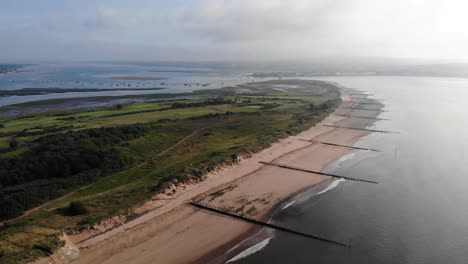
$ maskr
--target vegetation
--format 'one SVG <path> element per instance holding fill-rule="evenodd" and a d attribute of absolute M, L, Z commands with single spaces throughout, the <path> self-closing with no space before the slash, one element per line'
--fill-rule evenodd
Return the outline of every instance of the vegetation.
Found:
<path fill-rule="evenodd" d="M 134 160 L 119 148 L 119 144 L 125 141 L 131 140 L 144 135 L 148 127 L 140 125 L 124 126 L 125 127 L 91 129 L 44 136 L 28 144 L 28 150 L 17 156 L 0 159 L 0 187 L 2 187 L 2 198 L 0 202 L 0 220 L 4 220 L 21 215 L 22 212 L 45 201 L 63 194 L 69 190 L 94 181 L 101 177 L 127 168 L 133 164 Z M 10 149 L 15 149 L 18 144 L 11 144 L 18 141 L 14 140 L 10 142 Z"/>
<path fill-rule="evenodd" d="M 187 108 L 198 107 L 207 106 L 218 105 L 229 104 L 233 101 L 231 101 L 225 98 L 214 98 L 216 99 L 205 100 L 192 102 L 194 101 L 184 102 L 176 102 L 172 103 L 171 108 L 175 109 L 180 108 Z"/>
<path fill-rule="evenodd" d="M 66 214 L 73 216 L 85 214 L 89 212 L 89 211 L 85 204 L 81 201 L 72 201 L 74 202 L 70 202 L 68 207 L 66 209 Z"/>
<path fill-rule="evenodd" d="M 85 227 L 93 226 L 94 225 L 98 223 L 103 220 L 103 217 L 99 215 L 93 215 L 79 222 L 78 225 Z"/>
<path fill-rule="evenodd" d="M 45 114 L 0 120 L 6 126 L 0 129 L 0 146 L 8 146 L 9 142 L 17 142 L 16 150 L 6 147 L 0 152 L 0 216 L 3 220 L 14 218 L 32 208 L 52 199 L 57 199 L 41 208 L 0 227 L 0 263 L 19 263 L 36 258 L 60 246 L 58 236 L 64 230 L 79 230 L 84 227 L 93 225 L 106 218 L 125 212 L 128 208 L 142 203 L 175 182 L 194 182 L 202 180 L 204 175 L 222 164 L 235 163 L 241 154 L 259 151 L 277 140 L 299 132 L 322 120 L 339 102 L 337 90 L 333 86 L 319 82 L 299 82 L 308 86 L 303 89 L 296 88 L 279 91 L 268 87 L 281 82 L 253 84 L 250 92 L 223 92 L 223 97 L 126 104 L 120 109 L 114 106 L 97 109 Z"/>

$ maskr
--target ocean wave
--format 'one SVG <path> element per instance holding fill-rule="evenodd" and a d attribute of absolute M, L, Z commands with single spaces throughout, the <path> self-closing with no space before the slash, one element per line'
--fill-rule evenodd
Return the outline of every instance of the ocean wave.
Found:
<path fill-rule="evenodd" d="M 273 237 L 270 237 L 254 245 L 243 251 L 237 255 L 226 262 L 227 263 L 233 262 L 244 258 L 257 252 L 261 250 L 266 247 L 272 238 Z"/>
<path fill-rule="evenodd" d="M 358 153 L 358 152 L 353 151 L 349 153 L 343 156 L 342 156 L 326 166 L 326 171 L 331 171 L 339 169 L 342 165 L 345 162 L 349 160 L 354 158 Z"/>
<path fill-rule="evenodd" d="M 283 210 L 289 207 L 295 203 L 296 203 L 296 200 L 293 201 L 287 204 L 283 207 L 282 208 L 281 210 Z"/>
<path fill-rule="evenodd" d="M 351 159 L 355 157 L 358 152 L 351 152 L 350 154 L 343 156 L 337 160 L 337 163 L 341 163 Z"/>
<path fill-rule="evenodd" d="M 334 181 L 323 190 L 317 193 L 317 195 L 324 193 L 332 189 L 336 188 L 339 184 L 340 183 L 345 181 L 345 179 L 339 179 Z"/>

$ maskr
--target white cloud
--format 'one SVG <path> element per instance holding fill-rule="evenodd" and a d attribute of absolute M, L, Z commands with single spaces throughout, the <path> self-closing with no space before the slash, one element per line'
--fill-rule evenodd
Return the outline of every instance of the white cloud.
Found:
<path fill-rule="evenodd" d="M 236 59 L 311 59 L 317 57 L 340 56 L 415 57 L 432 59 L 451 58 L 468 60 L 468 36 L 464 28 L 468 23 L 468 18 L 465 14 L 468 3 L 455 0 L 400 0 L 386 1 L 364 0 L 299 0 L 291 1 L 269 0 L 200 0 L 169 8 L 163 2 L 137 1 L 124 5 L 112 6 L 112 2 L 107 2 L 108 7 L 96 4 L 83 12 L 72 13 L 68 10 L 52 13 L 45 16 L 6 18 L 2 19 L 5 37 L 11 36 L 8 41 L 0 44 L 15 54 L 15 46 L 34 48 L 35 41 L 42 43 L 42 55 L 49 53 L 52 58 L 59 44 L 64 50 L 73 43 L 74 52 L 85 57 L 99 56 L 103 53 L 90 52 L 90 46 L 102 51 L 119 50 L 109 55 L 121 59 L 200 59 L 213 60 Z M 41 21 L 39 29 L 34 20 Z M 51 48 L 47 49 L 48 42 Z"/>
<path fill-rule="evenodd" d="M 97 15 L 85 21 L 84 24 L 86 26 L 90 29 L 94 28 L 105 29 L 128 29 L 134 27 L 147 25 L 148 24 L 154 22 L 154 10 L 152 13 L 142 10 L 133 11 L 129 10 L 112 8 L 101 8 L 97 13 Z"/>
<path fill-rule="evenodd" d="M 278 37 L 284 36 L 299 35 L 303 33 L 319 30 L 324 21 L 330 18 L 326 15 L 331 15 L 330 1 L 323 0 L 309 1 L 298 0 L 293 2 L 267 0 L 237 1 L 220 1 L 208 0 L 202 2 L 198 8 L 191 10 L 182 10 L 168 19 L 173 26 L 195 34 L 215 40 L 228 41 L 246 41 L 267 40 Z"/>

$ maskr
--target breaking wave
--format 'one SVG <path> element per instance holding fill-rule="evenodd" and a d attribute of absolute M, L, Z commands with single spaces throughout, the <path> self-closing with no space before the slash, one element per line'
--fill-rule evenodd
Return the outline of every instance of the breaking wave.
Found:
<path fill-rule="evenodd" d="M 237 255 L 226 262 L 227 263 L 233 262 L 239 260 L 257 252 L 261 250 L 268 245 L 268 244 L 272 238 L 273 237 L 270 237 L 254 245 L 243 251 Z"/>
<path fill-rule="evenodd" d="M 289 207 L 295 203 L 296 203 L 296 200 L 293 201 L 287 204 L 283 207 L 282 208 L 281 210 L 283 210 Z"/>
<path fill-rule="evenodd" d="M 345 181 L 345 179 L 339 179 L 334 181 L 323 190 L 317 193 L 317 195 L 320 194 L 324 193 L 332 189 L 336 188 L 339 184 L 340 183 Z"/>

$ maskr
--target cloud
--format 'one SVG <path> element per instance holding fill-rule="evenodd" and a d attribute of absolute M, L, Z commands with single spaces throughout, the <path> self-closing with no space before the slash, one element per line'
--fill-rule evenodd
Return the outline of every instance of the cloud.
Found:
<path fill-rule="evenodd" d="M 173 26 L 193 34 L 198 34 L 202 37 L 206 37 L 210 39 L 229 42 L 236 41 L 244 41 L 269 40 L 276 37 L 298 35 L 308 32 L 319 31 L 324 22 L 329 19 L 328 15 L 331 10 L 330 1 L 323 0 L 311 1 L 305 1 L 299 0 L 292 2 L 270 0 L 232 1 L 220 1 L 208 0 L 201 3 L 196 9 L 186 10 L 181 10 L 168 19 L 169 23 Z"/>
<path fill-rule="evenodd" d="M 152 14 L 141 10 L 130 10 L 111 8 L 101 8 L 97 13 L 97 15 L 84 21 L 83 24 L 86 28 L 91 29 L 126 29 L 139 26 L 143 26 L 153 22 L 155 19 L 154 10 Z"/>
<path fill-rule="evenodd" d="M 448 59 L 468 59 L 468 34 L 464 33 L 468 18 L 465 14 L 468 4 L 457 0 L 402 0 L 386 1 L 364 0 L 299 0 L 291 1 L 269 0 L 216 0 L 160 1 L 140 0 L 130 1 L 118 0 L 86 1 L 73 3 L 73 9 L 67 6 L 45 9 L 44 13 L 13 14 L 3 15 L 0 9 L 0 32 L 5 40 L 0 45 L 7 53 L 0 54 L 4 57 L 26 56 L 24 50 L 30 51 L 29 56 L 33 59 L 36 50 L 37 56 L 95 58 L 136 59 L 190 60 L 194 59 L 211 60 L 243 59 L 247 60 L 268 59 L 306 60 L 329 56 L 390 57 Z M 72 53 L 66 51 L 73 49 Z"/>

